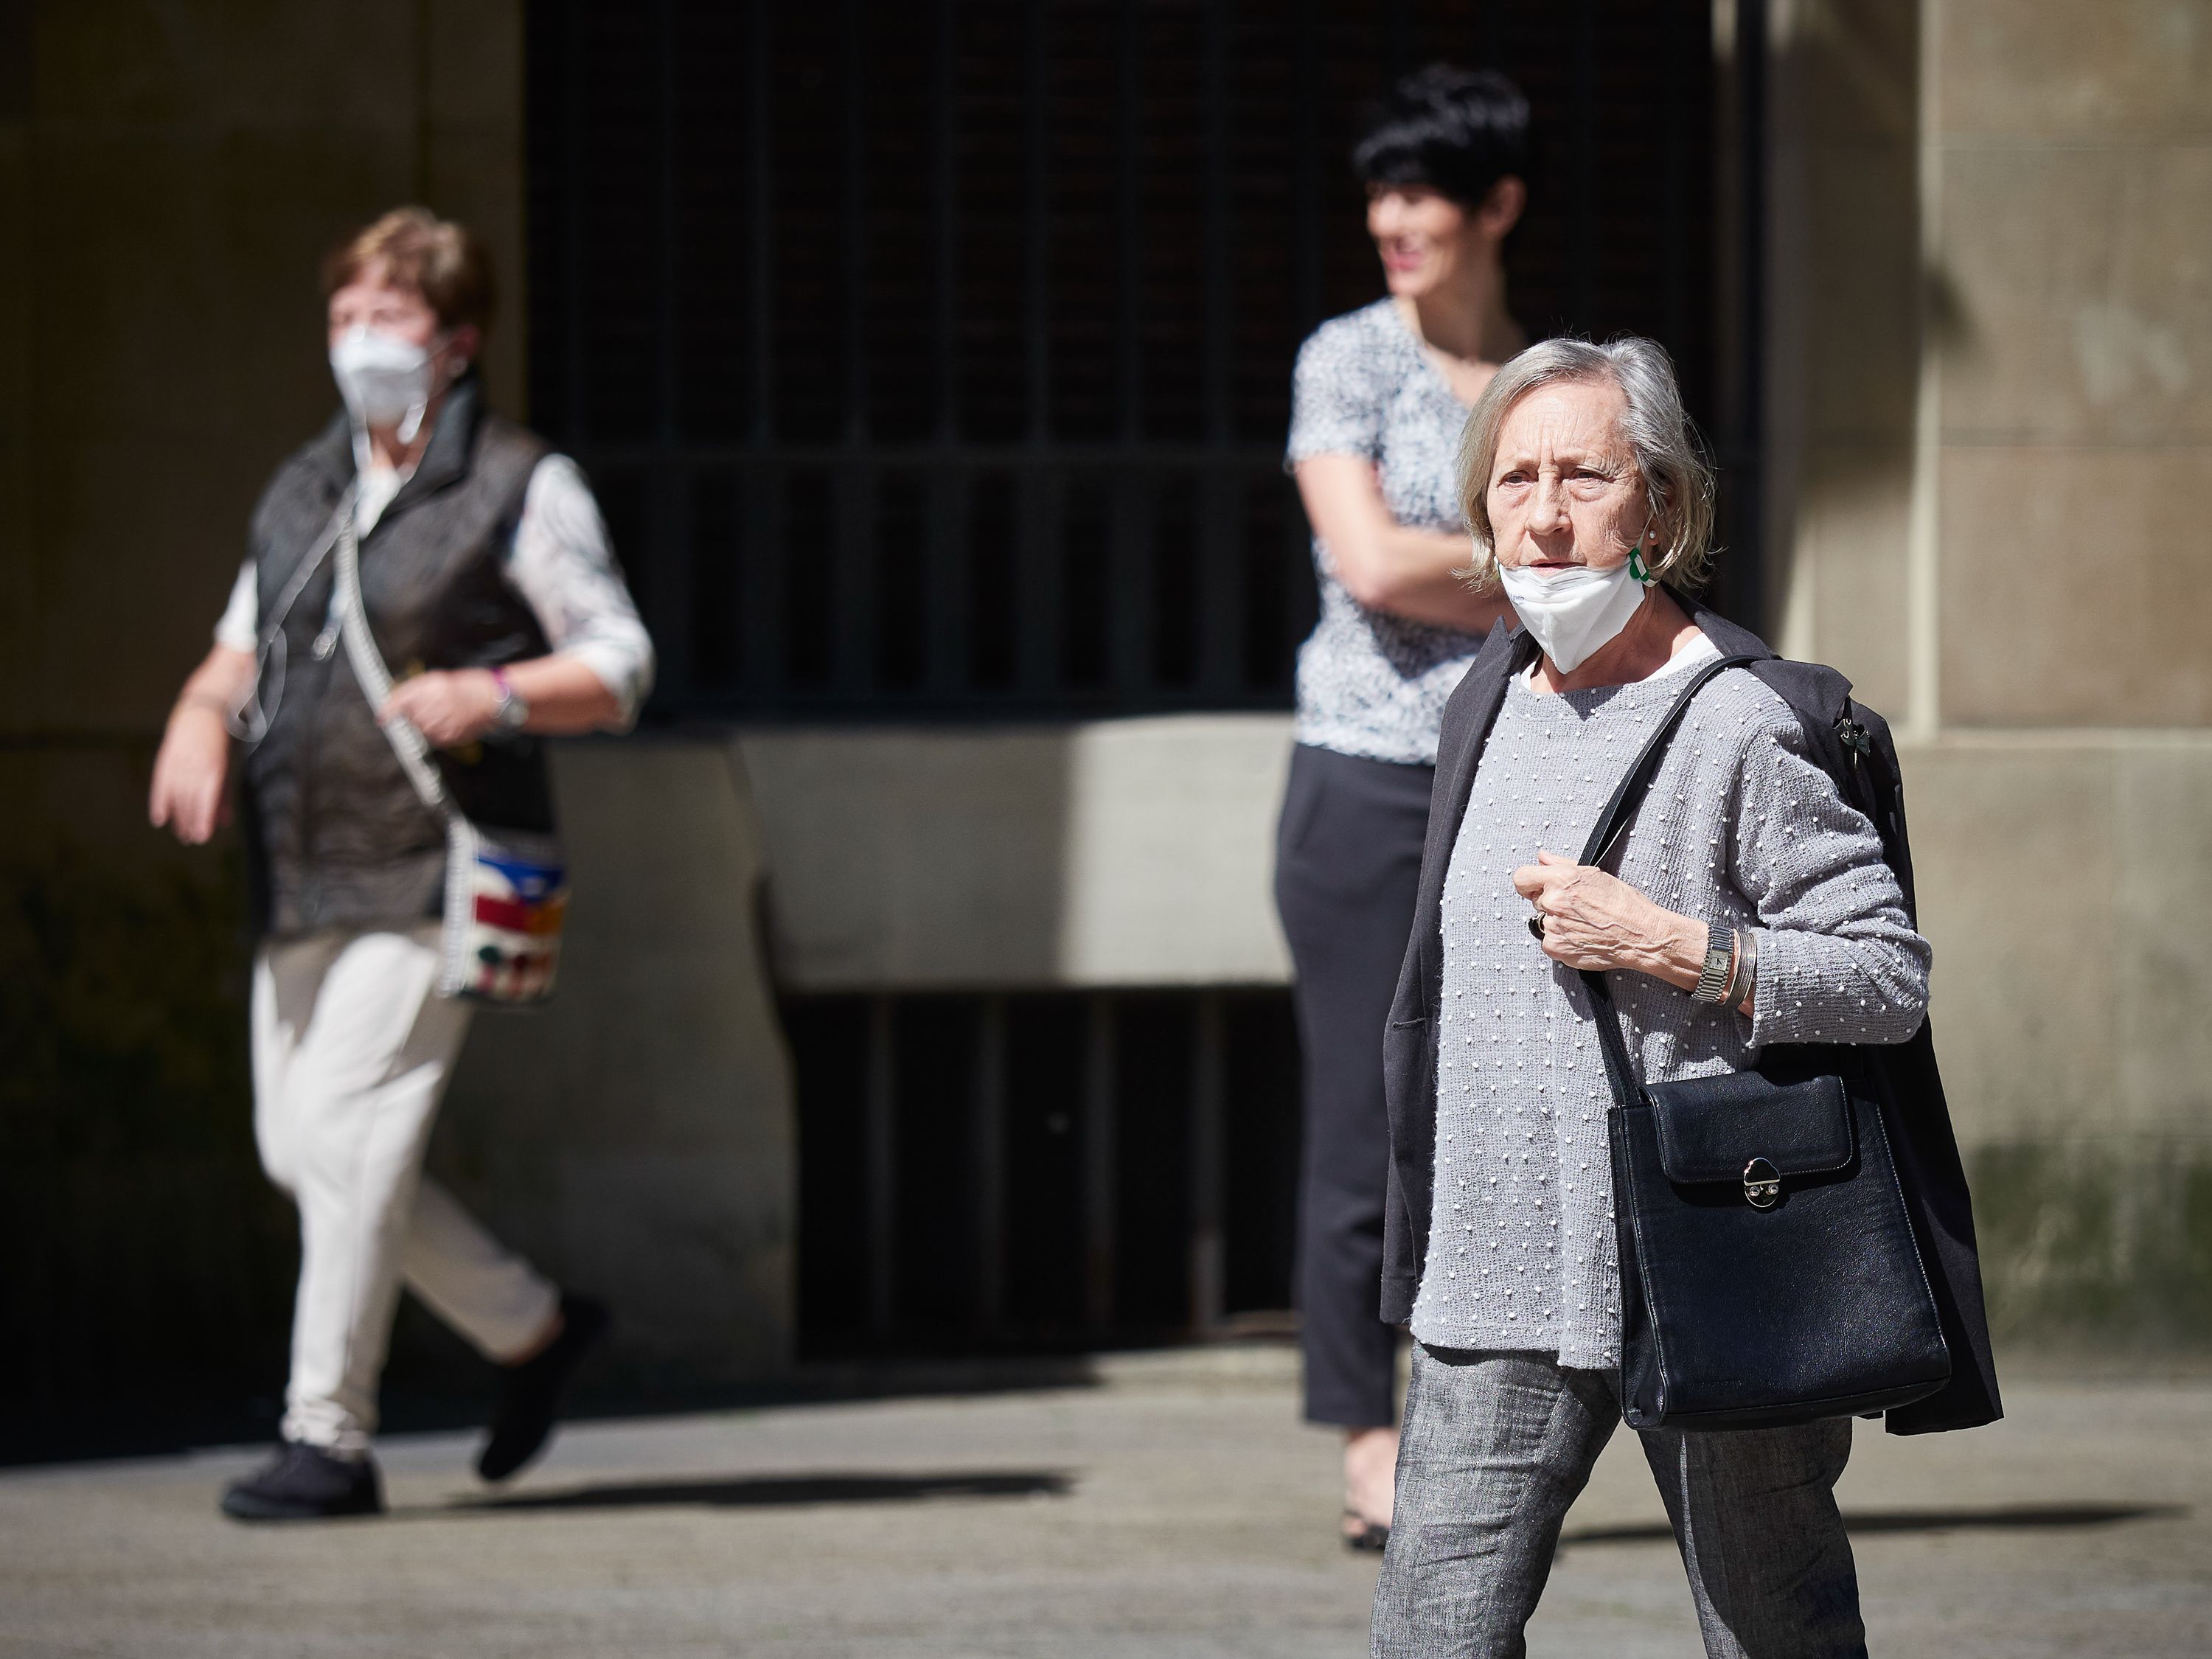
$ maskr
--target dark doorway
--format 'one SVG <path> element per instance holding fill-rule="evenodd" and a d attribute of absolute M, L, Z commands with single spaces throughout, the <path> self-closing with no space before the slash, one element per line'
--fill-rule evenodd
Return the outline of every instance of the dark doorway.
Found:
<path fill-rule="evenodd" d="M 800 1114 L 800 1303 L 802 1340 L 811 1358 L 866 1352 L 1099 1346 L 1219 1330 L 1288 1306 L 1299 1085 L 1290 997 L 1279 989 L 981 995 L 830 996 L 790 1000 L 783 1010 L 795 1061 Z"/>
<path fill-rule="evenodd" d="M 1676 355 L 1693 411 L 1715 431 L 1712 212 L 1716 103 L 1708 0 L 1402 0 L 1401 4 L 1142 0 L 909 3 L 534 0 L 528 11 L 532 417 L 591 471 L 663 653 L 657 709 L 743 716 L 1047 716 L 1287 704 L 1292 651 L 1314 608 L 1304 526 L 1279 465 L 1294 348 L 1313 325 L 1381 291 L 1345 153 L 1360 108 L 1397 72 L 1437 57 L 1504 68 L 1528 89 L 1539 125 L 1533 206 L 1510 254 L 1515 308 L 1539 332 L 1652 334 Z"/>

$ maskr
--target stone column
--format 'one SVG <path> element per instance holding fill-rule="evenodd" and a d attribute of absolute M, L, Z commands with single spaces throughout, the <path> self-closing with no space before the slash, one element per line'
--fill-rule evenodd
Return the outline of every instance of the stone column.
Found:
<path fill-rule="evenodd" d="M 1996 1317 L 2007 1331 L 2202 1340 L 2212 1325 L 2212 8 L 2199 0 L 1806 0 L 1776 9 L 1778 280 L 1774 441 L 1795 463 L 1779 618 L 1784 648 L 1837 663 L 1900 728 L 1926 928 L 1937 950 L 1933 1018 L 1976 1184 Z"/>

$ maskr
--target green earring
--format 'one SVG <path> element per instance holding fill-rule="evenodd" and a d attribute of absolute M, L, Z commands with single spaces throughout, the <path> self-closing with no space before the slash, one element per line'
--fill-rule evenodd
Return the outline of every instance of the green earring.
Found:
<path fill-rule="evenodd" d="M 1640 583 L 1647 586 L 1652 584 L 1656 579 L 1642 560 L 1640 544 L 1632 549 L 1628 562 L 1628 568 L 1632 577 Z"/>

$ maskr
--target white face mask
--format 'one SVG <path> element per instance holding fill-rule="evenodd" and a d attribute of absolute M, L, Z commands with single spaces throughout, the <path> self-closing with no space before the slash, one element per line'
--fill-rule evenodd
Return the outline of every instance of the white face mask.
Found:
<path fill-rule="evenodd" d="M 1646 586 L 1632 573 L 1633 559 L 1606 571 L 1579 566 L 1549 571 L 1501 566 L 1502 585 L 1518 617 L 1559 673 L 1568 675 L 1620 634 L 1643 603 Z"/>
<path fill-rule="evenodd" d="M 397 425 L 401 443 L 413 442 L 435 390 L 436 362 L 429 349 L 359 325 L 347 331 L 331 348 L 330 361 L 333 375 L 344 403 L 356 422 L 371 426 Z"/>

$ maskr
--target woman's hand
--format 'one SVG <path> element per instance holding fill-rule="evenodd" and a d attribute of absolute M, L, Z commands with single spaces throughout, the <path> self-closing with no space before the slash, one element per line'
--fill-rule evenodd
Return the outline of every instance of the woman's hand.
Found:
<path fill-rule="evenodd" d="M 149 822 L 156 828 L 169 827 L 181 843 L 204 845 L 228 817 L 227 787 L 232 741 L 223 715 L 213 703 L 192 700 L 180 702 L 172 714 L 155 761 L 149 801 Z"/>
<path fill-rule="evenodd" d="M 629 720 L 619 700 L 586 661 L 555 653 L 507 665 L 501 672 L 528 711 L 520 730 L 538 735 L 565 735 L 624 728 Z M 378 716 L 381 721 L 404 715 L 435 748 L 449 748 L 473 741 L 494 729 L 503 698 L 499 681 L 489 669 L 427 672 L 397 684 Z"/>
<path fill-rule="evenodd" d="M 1531 902 L 1544 927 L 1540 945 L 1546 954 L 1571 968 L 1589 972 L 1623 969 L 1646 973 L 1683 988 L 1694 988 L 1702 972 L 1708 934 L 1704 925 L 1664 908 L 1612 874 L 1540 848 L 1537 863 L 1516 869 L 1511 878 L 1516 891 Z"/>
<path fill-rule="evenodd" d="M 395 685 L 377 716 L 381 723 L 404 717 L 434 749 L 453 748 L 477 739 L 493 729 L 502 698 L 501 688 L 492 671 L 483 669 L 424 672 Z"/>
<path fill-rule="evenodd" d="M 155 828 L 168 827 L 185 845 L 203 845 L 228 817 L 227 787 L 232 750 L 227 715 L 245 699 L 254 680 L 255 659 L 253 653 L 217 645 L 188 679 L 171 714 L 155 761 L 149 799 L 149 821 Z"/>

